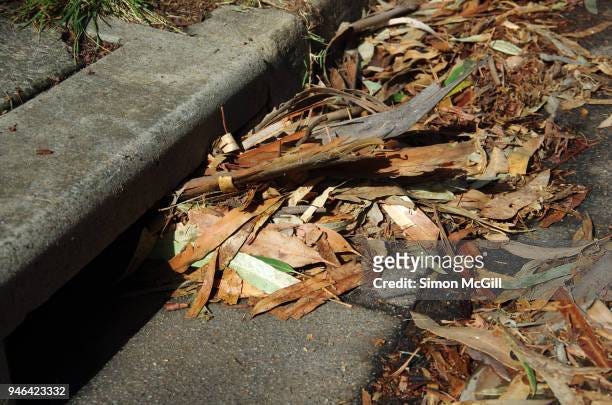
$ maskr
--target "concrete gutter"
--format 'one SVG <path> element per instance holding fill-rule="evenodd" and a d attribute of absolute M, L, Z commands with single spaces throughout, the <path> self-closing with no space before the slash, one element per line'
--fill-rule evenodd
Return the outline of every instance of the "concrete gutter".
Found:
<path fill-rule="evenodd" d="M 191 36 L 160 31 L 136 25 L 118 24 L 103 28 L 101 36 L 124 44 L 120 49 L 14 110 L 0 117 L 0 315 L 0 340 L 9 334 L 29 312 L 39 306 L 157 201 L 176 187 L 178 183 L 204 162 L 210 140 L 223 133 L 219 109 L 223 105 L 231 131 L 299 91 L 308 49 L 306 27 L 299 17 L 274 9 L 239 10 L 226 6 L 214 12 L 208 20 L 191 27 Z M 320 0 L 311 2 L 324 30 L 359 17 L 366 0 Z"/>
<path fill-rule="evenodd" d="M 37 32 L 33 29 L 18 27 L 6 17 L 0 15 L 0 114 L 4 111 L 21 104 L 52 85 L 57 81 L 69 75 L 78 68 L 66 45 L 61 40 L 61 34 L 52 30 Z"/>

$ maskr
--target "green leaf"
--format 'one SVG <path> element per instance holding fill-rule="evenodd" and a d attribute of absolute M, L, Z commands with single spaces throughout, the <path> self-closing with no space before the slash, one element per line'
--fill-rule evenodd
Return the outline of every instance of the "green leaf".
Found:
<path fill-rule="evenodd" d="M 169 260 L 177 254 L 181 252 L 187 244 L 196 240 L 199 234 L 198 228 L 193 225 L 184 225 L 179 223 L 173 231 L 165 233 L 161 239 L 158 239 L 149 257 L 150 259 Z"/>
<path fill-rule="evenodd" d="M 197 226 L 188 224 L 187 226 L 179 223 L 176 227 L 174 231 L 165 233 L 163 237 L 156 242 L 148 258 L 156 260 L 169 260 L 176 255 L 183 251 L 186 245 L 195 241 L 200 233 Z M 202 259 L 191 264 L 191 267 L 201 267 L 209 261 L 212 256 L 212 253 L 210 253 Z"/>
<path fill-rule="evenodd" d="M 449 93 L 445 98 L 451 97 L 459 93 L 463 90 L 473 85 L 473 83 L 470 79 L 466 79 L 458 85 L 452 90 Z"/>
<path fill-rule="evenodd" d="M 564 1 L 560 1 L 556 3 L 554 3 L 551 7 L 551 9 L 554 11 L 560 11 L 564 9 L 567 5 L 568 4 Z"/>
<path fill-rule="evenodd" d="M 399 91 L 399 92 L 393 94 L 393 101 L 396 103 L 400 103 L 406 96 L 406 95 L 403 91 Z"/>
<path fill-rule="evenodd" d="M 239 252 L 230 263 L 229 267 L 236 271 L 241 278 L 260 290 L 266 293 L 271 293 L 299 282 L 298 279 L 276 269 L 267 263 L 257 258 L 247 254 Z"/>
<path fill-rule="evenodd" d="M 467 59 L 462 62 L 453 68 L 448 77 L 445 79 L 444 84 L 446 86 L 450 85 L 456 81 L 459 77 L 467 71 L 471 70 L 474 66 L 475 62 L 469 59 Z"/>
<path fill-rule="evenodd" d="M 276 259 L 263 256 L 255 255 L 252 256 L 270 265 L 276 269 L 285 273 L 294 273 L 296 272 L 294 268 L 285 262 Z"/>
<path fill-rule="evenodd" d="M 363 83 L 367 88 L 369 92 L 372 96 L 376 94 L 382 87 L 382 85 L 380 83 L 371 81 L 369 80 L 364 80 Z"/>
<path fill-rule="evenodd" d="M 523 367 L 525 371 L 529 381 L 530 389 L 532 395 L 536 395 L 535 394 L 537 390 L 537 380 L 536 378 L 535 371 L 530 367 L 528 363 L 522 360 L 521 359 L 521 364 Z"/>
<path fill-rule="evenodd" d="M 503 40 L 496 40 L 491 42 L 491 48 L 497 51 L 507 54 L 511 55 L 516 56 L 522 53 L 522 49 L 511 43 Z"/>
<path fill-rule="evenodd" d="M 592 14 L 598 15 L 598 11 L 597 0 L 584 0 L 585 8 Z"/>

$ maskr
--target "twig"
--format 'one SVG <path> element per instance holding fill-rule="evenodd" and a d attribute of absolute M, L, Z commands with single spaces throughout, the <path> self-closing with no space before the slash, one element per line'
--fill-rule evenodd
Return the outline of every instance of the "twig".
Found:
<path fill-rule="evenodd" d="M 341 305 L 345 306 L 349 308 L 352 308 L 352 305 L 344 302 L 335 294 L 330 291 L 325 287 L 324 286 L 323 290 L 333 297 L 329 300 L 331 301 Z"/>
<path fill-rule="evenodd" d="M 400 375 L 408 366 L 409 364 L 418 353 L 420 351 L 420 347 L 417 347 L 417 348 L 411 355 L 396 371 L 391 374 L 392 377 L 396 377 Z"/>
<path fill-rule="evenodd" d="M 493 57 L 489 57 L 488 60 L 488 66 L 493 80 L 497 86 L 501 86 L 501 82 L 497 71 Z"/>
<path fill-rule="evenodd" d="M 223 105 L 221 105 L 220 110 L 221 110 L 222 122 L 223 127 L 226 134 L 230 132 L 227 127 L 226 122 L 225 114 L 224 113 L 224 109 Z"/>

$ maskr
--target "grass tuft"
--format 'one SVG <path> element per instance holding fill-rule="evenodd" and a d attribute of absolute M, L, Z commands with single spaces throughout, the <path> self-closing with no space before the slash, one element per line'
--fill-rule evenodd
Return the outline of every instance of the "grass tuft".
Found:
<path fill-rule="evenodd" d="M 111 16 L 130 22 L 135 22 L 171 28 L 171 24 L 165 19 L 154 12 L 148 0 L 25 0 L 16 15 L 16 20 L 33 26 L 41 30 L 54 27 L 59 27 L 69 32 L 73 43 L 74 54 L 78 55 L 80 42 L 86 37 L 88 24 L 93 23 L 97 33 L 98 27 L 98 21 Z M 98 37 L 95 42 L 100 42 Z"/>

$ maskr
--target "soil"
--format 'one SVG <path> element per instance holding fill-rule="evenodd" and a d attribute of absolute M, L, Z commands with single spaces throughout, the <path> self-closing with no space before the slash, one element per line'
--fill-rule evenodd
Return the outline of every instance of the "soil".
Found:
<path fill-rule="evenodd" d="M 185 27 L 203 21 L 207 14 L 214 9 L 221 0 L 159 0 L 154 3 L 154 10 L 167 19 L 173 24 L 178 27 Z"/>
<path fill-rule="evenodd" d="M 121 46 L 118 44 L 102 41 L 96 43 L 93 41 L 88 39 L 83 41 L 82 41 L 77 59 L 79 64 L 82 68 L 88 66 L 106 56 Z"/>
<path fill-rule="evenodd" d="M 297 12 L 301 9 L 308 7 L 306 0 L 275 0 L 271 1 L 253 0 L 152 0 L 153 9 L 159 14 L 164 17 L 177 27 L 183 28 L 203 21 L 212 10 L 221 5 L 231 5 L 249 7 L 275 6 L 291 12 Z"/>

